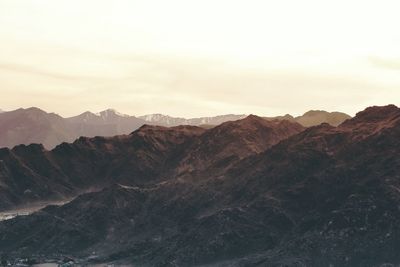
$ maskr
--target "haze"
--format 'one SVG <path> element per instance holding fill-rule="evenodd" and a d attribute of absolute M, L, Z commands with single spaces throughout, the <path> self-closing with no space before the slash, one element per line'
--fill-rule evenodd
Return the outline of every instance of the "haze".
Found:
<path fill-rule="evenodd" d="M 0 0 L 0 108 L 6 110 L 34 106 L 66 116 L 75 115 L 86 110 L 99 111 L 110 107 L 132 115 L 159 113 L 187 117 L 206 116 L 229 113 L 250 113 L 271 116 L 289 113 L 297 115 L 310 109 L 338 110 L 352 114 L 370 105 L 400 104 L 400 21 L 398 1 L 323 1 L 319 0 L 287 1 L 224 0 L 182 1 L 175 0 L 163 1 L 99 1 L 46 0 L 36 1 Z"/>

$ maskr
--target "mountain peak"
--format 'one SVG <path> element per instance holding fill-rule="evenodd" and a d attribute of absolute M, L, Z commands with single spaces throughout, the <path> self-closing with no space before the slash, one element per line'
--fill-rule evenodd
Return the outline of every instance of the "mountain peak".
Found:
<path fill-rule="evenodd" d="M 375 120 L 376 119 L 386 118 L 394 115 L 398 115 L 400 113 L 400 109 L 395 105 L 391 104 L 392 105 L 380 106 L 374 106 L 366 108 L 364 111 L 359 112 L 356 114 L 356 118 L 362 118 Z"/>
<path fill-rule="evenodd" d="M 18 109 L 18 110 L 26 112 L 39 113 L 48 113 L 43 110 L 39 108 L 35 107 L 30 107 L 28 108 L 24 108 Z"/>
<path fill-rule="evenodd" d="M 262 118 L 256 115 L 252 114 L 248 115 L 245 119 L 252 120 L 264 120 Z"/>
<path fill-rule="evenodd" d="M 99 115 L 100 116 L 104 118 L 113 117 L 117 117 L 115 116 L 122 117 L 130 117 L 130 116 L 119 112 L 114 109 L 110 108 L 108 109 L 107 109 L 98 113 Z"/>
<path fill-rule="evenodd" d="M 306 127 L 308 127 L 318 125 L 324 122 L 329 124 L 333 126 L 337 126 L 339 125 L 344 121 L 351 118 L 352 117 L 347 114 L 339 112 L 329 112 L 322 110 L 311 110 L 300 116 L 295 118 L 296 121 Z"/>
<path fill-rule="evenodd" d="M 143 125 L 133 132 L 132 131 L 132 135 L 134 133 L 141 132 L 145 132 L 154 130 L 158 130 L 167 129 L 167 127 L 155 125 L 145 124 L 143 124 Z"/>
<path fill-rule="evenodd" d="M 342 124 L 343 126 L 347 126 L 356 124 L 361 123 L 371 123 L 390 121 L 391 119 L 400 117 L 400 110 L 397 106 L 392 104 L 393 105 L 379 106 L 375 106 L 369 107 L 362 111 L 357 113 L 355 117 L 347 121 Z"/>
<path fill-rule="evenodd" d="M 89 111 L 87 111 L 83 113 L 77 116 L 84 117 L 99 117 L 99 115 Z"/>
<path fill-rule="evenodd" d="M 329 114 L 329 112 L 322 110 L 310 110 L 306 112 L 302 115 L 305 116 L 312 116 L 322 114 Z"/>

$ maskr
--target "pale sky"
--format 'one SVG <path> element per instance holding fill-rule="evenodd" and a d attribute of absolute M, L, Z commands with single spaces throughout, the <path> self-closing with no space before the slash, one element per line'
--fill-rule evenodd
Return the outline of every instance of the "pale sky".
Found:
<path fill-rule="evenodd" d="M 66 116 L 72 116 L 87 110 L 96 112 L 108 108 L 114 108 L 121 112 L 133 115 L 160 113 L 176 116 L 193 117 L 231 113 L 273 116 L 289 113 L 297 115 L 311 109 L 346 112 L 352 115 L 370 105 L 400 104 L 400 1 L 396 0 L 278 0 L 97 0 L 0 0 L 0 109 L 6 110 L 34 106 Z"/>

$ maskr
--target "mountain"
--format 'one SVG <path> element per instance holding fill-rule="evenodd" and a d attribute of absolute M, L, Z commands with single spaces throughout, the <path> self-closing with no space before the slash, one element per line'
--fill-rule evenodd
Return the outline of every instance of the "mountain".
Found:
<path fill-rule="evenodd" d="M 63 118 L 56 114 L 46 112 L 37 108 L 29 108 L 0 113 L 0 147 L 11 147 L 21 144 L 42 143 L 46 149 L 51 149 L 64 142 L 71 142 L 81 136 L 93 137 L 96 136 L 110 136 L 128 134 L 145 124 L 157 125 L 161 126 L 170 127 L 185 125 L 199 126 L 206 129 L 209 129 L 226 122 L 243 119 L 246 115 L 224 115 L 212 117 L 193 118 L 191 119 L 177 118 L 159 114 L 155 114 L 138 117 L 122 114 L 112 109 L 105 110 L 96 114 L 88 111 L 76 116 L 67 118 Z M 297 122 L 306 127 L 326 122 L 331 124 L 336 125 L 350 117 L 345 114 L 336 112 L 330 113 L 323 111 L 310 111 L 299 117 L 295 118 L 289 115 L 274 117 L 265 117 L 266 120 L 288 120 L 292 122 Z"/>
<path fill-rule="evenodd" d="M 184 118 L 172 117 L 167 115 L 159 114 L 150 114 L 146 115 L 137 117 L 149 123 L 164 126 L 171 126 L 186 125 L 190 125 L 189 120 Z"/>
<path fill-rule="evenodd" d="M 92 183 L 109 181 L 103 189 L 83 194 L 63 206 L 50 206 L 28 216 L 20 216 L 0 223 L 0 251 L 11 257 L 51 258 L 66 255 L 84 263 L 102 263 L 109 262 L 142 266 L 374 266 L 397 266 L 400 262 L 397 248 L 400 244 L 400 215 L 399 211 L 400 165 L 400 108 L 392 106 L 368 108 L 336 127 L 326 123 L 304 129 L 297 124 L 286 121 L 267 121 L 252 115 L 240 121 L 226 123 L 208 130 L 188 126 L 175 129 L 152 126 L 145 126 L 128 136 L 108 138 L 83 138 L 72 144 L 64 144 L 49 153 L 49 158 L 56 158 L 61 169 L 71 170 L 71 180 L 85 168 L 98 171 L 88 180 Z M 164 166 L 140 182 L 136 180 L 159 165 Z M 142 170 L 142 174 L 134 175 L 131 165 L 138 161 L 137 170 Z M 184 169 L 192 163 L 201 166 L 195 170 Z M 30 151 L 24 159 L 33 166 L 35 156 L 29 160 Z M 91 162 L 80 162 L 89 157 Z M 124 166 L 128 172 L 119 172 Z M 86 181 L 86 174 L 79 181 Z M 12 167 L 6 163 L 5 170 Z"/>
<path fill-rule="evenodd" d="M 284 120 L 282 121 L 278 120 L 268 121 L 260 117 L 254 115 L 250 115 L 244 119 L 226 122 L 207 131 L 193 142 L 192 146 L 186 150 L 178 168 L 180 174 L 189 172 L 189 176 L 194 176 L 194 173 L 198 173 L 205 172 L 204 176 L 211 171 L 224 170 L 235 164 L 242 159 L 252 155 L 260 153 L 272 146 L 292 135 L 299 133 L 305 129 L 300 124 L 291 122 Z"/>
<path fill-rule="evenodd" d="M 66 120 L 71 126 L 71 127 L 77 136 L 110 136 L 123 134 L 127 134 L 137 129 L 146 123 L 144 120 L 131 116 L 119 113 L 112 109 L 108 109 L 97 114 L 86 112 L 74 117 L 66 118 Z"/>
<path fill-rule="evenodd" d="M 300 116 L 294 117 L 289 114 L 283 116 L 271 117 L 264 117 L 264 119 L 271 120 L 286 120 L 298 123 L 305 127 L 310 127 L 322 124 L 323 123 L 327 123 L 333 126 L 337 126 L 352 117 L 347 114 L 339 112 L 330 112 L 318 110 L 312 110 L 307 112 Z"/>
<path fill-rule="evenodd" d="M 145 121 L 132 116 L 123 115 L 111 109 L 103 111 L 98 114 L 94 114 L 90 112 L 86 112 L 78 116 L 69 118 L 65 118 L 53 113 L 48 113 L 37 108 L 29 108 L 27 109 L 20 109 L 13 111 L 0 113 L 0 125 L 2 126 L 0 130 L 0 147 L 12 147 L 21 144 L 41 143 L 46 149 L 51 149 L 64 142 L 71 142 L 81 136 L 112 136 L 122 134 L 128 134 L 146 123 Z"/>
<path fill-rule="evenodd" d="M 3 113 L 4 112 L 1 108 L 0 111 L 0 113 Z"/>
<path fill-rule="evenodd" d="M 299 123 L 305 127 L 309 127 L 318 125 L 322 123 L 327 123 L 333 126 L 337 126 L 344 122 L 346 120 L 351 118 L 352 117 L 344 113 L 338 112 L 330 112 L 318 110 L 312 110 L 305 113 L 301 116 L 294 118 L 295 121 Z"/>
<path fill-rule="evenodd" d="M 191 125 L 197 125 L 195 126 L 204 125 L 218 125 L 225 122 L 229 121 L 233 121 L 245 118 L 247 115 L 237 115 L 231 114 L 212 117 L 207 117 L 193 118 L 189 119 L 172 117 L 167 115 L 157 114 L 151 114 L 147 115 L 138 117 L 150 123 L 165 126 Z"/>
<path fill-rule="evenodd" d="M 41 145 L 34 144 L 17 146 L 11 149 L 6 148 L 0 149 L 0 183 L 4 185 L 0 190 L 0 195 L 3 201 L 0 205 L 0 209 L 5 209 L 28 202 L 58 199 L 67 199 L 80 193 L 90 190 L 97 190 L 114 183 L 122 182 L 128 185 L 140 185 L 162 181 L 183 174 L 188 171 L 187 166 L 196 166 L 197 170 L 206 170 L 212 166 L 220 167 L 234 163 L 243 158 L 260 152 L 290 135 L 303 131 L 303 126 L 293 123 L 280 121 L 269 122 L 254 115 L 238 121 L 228 122 L 209 130 L 194 126 L 184 126 L 168 127 L 145 125 L 130 134 L 111 137 L 81 137 L 72 143 L 63 143 L 49 152 Z M 211 162 L 208 154 L 214 154 Z"/>
<path fill-rule="evenodd" d="M 203 125 L 218 125 L 228 121 L 233 121 L 243 119 L 247 115 L 236 115 L 232 114 L 213 117 L 207 117 L 188 119 L 182 118 L 178 118 L 160 114 L 149 114 L 151 115 L 140 116 L 139 118 L 144 120 L 150 123 L 160 125 L 166 126 L 189 125 L 194 125 L 198 126 Z M 332 125 L 337 126 L 346 120 L 352 117 L 344 113 L 338 112 L 331 112 L 315 110 L 311 110 L 298 117 L 294 117 L 288 114 L 282 116 L 268 117 L 263 117 L 264 119 L 269 120 L 288 120 L 293 122 L 297 122 L 305 127 L 309 127 L 318 125 L 322 123 L 327 123 Z"/>
<path fill-rule="evenodd" d="M 77 137 L 70 128 L 63 118 L 53 113 L 47 113 L 37 108 L 29 108 L 27 109 L 20 109 L 13 111 L 0 113 L 0 147 L 12 147 L 20 144 L 41 143 L 47 147 L 52 147 L 62 142 L 71 142 Z"/>
<path fill-rule="evenodd" d="M 130 185 L 142 184 L 162 180 L 168 173 L 169 168 L 175 164 L 175 158 L 184 143 L 188 142 L 196 136 L 202 134 L 205 130 L 201 128 L 192 126 L 182 126 L 169 128 L 157 126 L 145 126 L 130 134 L 112 137 L 81 137 L 71 144 L 63 143 L 50 151 L 45 150 L 43 146 L 35 144 L 17 146 L 12 149 L 4 148 L 0 149 L 0 200 L 0 211 L 25 204 L 42 201 L 67 199 L 87 191 L 98 190 L 113 183 L 124 182 Z"/>

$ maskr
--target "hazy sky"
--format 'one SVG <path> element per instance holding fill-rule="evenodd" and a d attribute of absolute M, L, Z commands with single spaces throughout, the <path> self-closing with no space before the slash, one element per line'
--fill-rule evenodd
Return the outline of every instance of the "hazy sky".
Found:
<path fill-rule="evenodd" d="M 160 113 L 188 117 L 203 116 L 228 113 L 252 113 L 261 115 L 298 114 L 310 109 L 338 110 L 352 114 L 369 105 L 400 104 L 400 1 L 374 0 L 278 0 L 158 0 L 0 0 L 0 109 L 9 110 L 21 107 L 35 106 L 67 116 L 88 110 L 95 111 L 111 108 L 133 115 Z"/>

